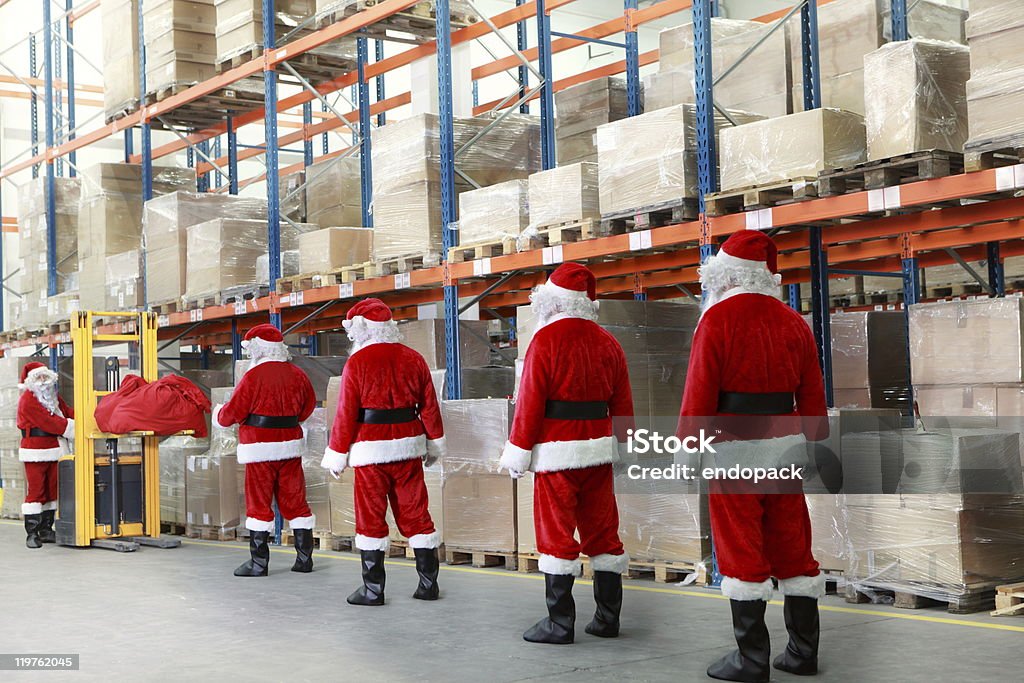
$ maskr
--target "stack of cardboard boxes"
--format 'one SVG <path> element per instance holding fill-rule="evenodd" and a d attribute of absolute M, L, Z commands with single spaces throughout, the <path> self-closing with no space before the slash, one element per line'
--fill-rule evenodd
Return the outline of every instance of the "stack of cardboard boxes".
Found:
<path fill-rule="evenodd" d="M 971 55 L 971 72 L 967 90 L 970 130 L 969 148 L 982 150 L 1021 146 L 1024 142 L 1024 126 L 1021 122 L 1020 112 L 1024 101 L 1024 57 L 1020 49 L 1024 34 L 1024 18 L 1020 11 L 1020 4 L 1014 0 L 972 0 L 967 25 L 967 37 Z"/>
<path fill-rule="evenodd" d="M 138 107 L 140 94 L 139 90 L 138 37 L 138 0 L 103 0 L 100 4 L 103 53 L 102 61 L 104 114 L 108 121 L 124 113 L 133 111 Z"/>
<path fill-rule="evenodd" d="M 218 64 L 223 64 L 238 56 L 245 59 L 262 54 L 264 45 L 262 8 L 264 0 L 215 0 L 216 10 L 216 43 Z M 315 30 L 316 26 L 310 19 L 316 14 L 316 0 L 276 0 L 274 8 L 275 14 L 275 36 L 277 44 L 294 41 L 303 37 Z M 357 57 L 356 41 L 354 37 L 347 36 L 317 48 L 308 54 L 333 58 L 339 67 L 349 63 L 354 64 Z"/>
<path fill-rule="evenodd" d="M 628 114 L 628 99 L 625 79 L 615 77 L 604 77 L 585 83 L 579 84 L 555 93 L 556 118 L 555 131 L 558 166 L 562 166 L 582 162 L 597 162 L 596 130 L 599 126 L 626 118 Z M 643 111 L 643 101 L 641 92 L 641 111 Z"/>
<path fill-rule="evenodd" d="M 529 190 L 529 181 L 518 179 L 464 192 L 459 195 L 459 234 L 460 244 L 465 245 L 509 239 L 515 239 L 530 225 Z"/>
<path fill-rule="evenodd" d="M 329 159 L 317 162 L 306 170 L 305 203 L 308 222 L 317 224 L 322 228 L 345 226 L 361 226 L 363 220 L 361 203 L 360 164 L 358 157 L 350 156 Z"/>
<path fill-rule="evenodd" d="M 146 0 L 143 4 L 143 27 L 146 50 L 146 80 L 147 92 L 155 92 L 179 86 L 185 86 L 209 79 L 215 75 L 215 65 L 217 50 L 216 33 L 216 10 L 213 0 Z"/>
<path fill-rule="evenodd" d="M 559 167 L 531 175 L 529 179 L 530 226 L 538 228 L 578 223 L 600 219 L 598 172 L 598 164 L 593 162 L 580 162 Z"/>

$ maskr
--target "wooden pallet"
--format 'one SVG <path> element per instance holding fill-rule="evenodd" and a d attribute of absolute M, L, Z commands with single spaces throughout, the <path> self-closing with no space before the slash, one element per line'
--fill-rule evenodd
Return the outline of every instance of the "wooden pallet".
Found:
<path fill-rule="evenodd" d="M 884 159 L 865 162 L 848 167 L 823 171 L 818 177 L 817 191 L 820 197 L 845 194 L 852 192 L 889 187 L 905 183 L 962 173 L 964 168 L 964 154 L 937 150 L 928 150 Z"/>
<path fill-rule="evenodd" d="M 332 548 L 333 537 L 329 531 L 314 530 L 313 537 L 315 549 L 326 550 Z M 283 529 L 281 540 L 282 547 L 294 547 L 294 535 L 291 529 Z"/>
<path fill-rule="evenodd" d="M 415 549 L 411 547 L 406 539 L 393 539 L 390 541 L 391 557 L 404 557 L 407 559 L 415 559 Z M 445 547 L 442 543 L 437 550 L 440 558 L 445 558 Z"/>
<path fill-rule="evenodd" d="M 450 565 L 463 565 L 468 564 L 474 567 L 502 567 L 514 571 L 517 567 L 517 552 L 494 552 L 453 548 L 446 547 L 444 552 L 445 562 Z"/>
<path fill-rule="evenodd" d="M 436 39 L 436 18 L 432 1 L 425 1 L 364 28 L 359 35 L 380 40 L 400 39 L 388 32 L 398 32 L 415 36 L 419 43 Z M 379 4 L 381 0 L 340 0 L 335 7 L 330 7 L 318 14 L 316 27 L 323 28 Z M 476 23 L 479 19 L 473 12 L 465 13 L 452 9 L 450 21 L 452 29 L 460 28 Z"/>
<path fill-rule="evenodd" d="M 287 62 L 299 74 L 314 85 L 357 69 L 357 60 L 321 52 L 312 52 L 290 57 Z M 264 52 L 263 46 L 254 44 L 219 62 L 215 67 L 219 74 L 256 59 L 261 58 Z M 293 76 L 282 67 L 277 70 L 279 79 L 294 80 Z M 288 40 L 294 40 L 313 31 L 302 31 Z"/>
<path fill-rule="evenodd" d="M 190 299 L 185 300 L 185 309 L 205 308 L 211 306 L 222 306 L 267 296 L 268 288 L 264 286 L 249 286 L 242 288 L 234 288 Z"/>
<path fill-rule="evenodd" d="M 175 523 L 162 521 L 160 533 L 165 534 L 182 536 L 186 536 L 186 525 Z"/>
<path fill-rule="evenodd" d="M 535 553 L 525 553 L 519 552 L 517 559 L 517 571 L 524 573 L 535 573 L 539 572 L 539 554 Z M 585 557 L 581 557 L 582 569 L 581 576 L 585 579 L 593 579 L 593 572 L 589 558 Z"/>
<path fill-rule="evenodd" d="M 335 552 L 353 552 L 357 551 L 354 542 L 354 537 L 350 536 L 340 536 L 331 534 L 329 540 L 327 548 Z"/>
<path fill-rule="evenodd" d="M 410 272 L 415 269 L 438 266 L 440 260 L 434 255 L 415 254 L 406 256 L 377 260 L 362 265 L 363 280 L 375 277 L 381 277 Z"/>
<path fill-rule="evenodd" d="M 1004 585 L 996 587 L 995 604 L 996 609 L 990 613 L 993 616 L 1011 616 L 1024 615 L 1024 582 L 1012 584 Z"/>
<path fill-rule="evenodd" d="M 991 610 L 995 603 L 996 585 L 992 583 L 969 586 L 963 593 L 940 599 L 929 597 L 937 592 L 948 592 L 949 588 L 924 584 L 917 586 L 910 584 L 899 590 L 856 583 L 848 583 L 845 588 L 845 599 L 847 603 L 856 604 L 875 602 L 892 600 L 893 607 L 904 609 L 920 609 L 944 604 L 950 614 L 967 614 Z"/>
<path fill-rule="evenodd" d="M 162 121 L 156 119 L 152 120 L 152 127 L 160 129 L 165 128 L 164 121 L 174 127 L 185 129 L 200 129 L 220 123 L 228 116 L 262 107 L 264 100 L 262 79 L 256 77 L 252 77 L 209 94 L 169 111 L 160 114 Z M 176 82 L 166 84 L 147 93 L 143 99 L 145 105 L 150 106 L 180 93 L 196 84 L 193 82 Z"/>
<path fill-rule="evenodd" d="M 448 254 L 448 262 L 453 263 L 458 263 L 492 257 L 517 253 L 517 238 L 507 237 L 499 240 L 461 245 L 450 248 Z"/>
<path fill-rule="evenodd" d="M 971 144 L 965 150 L 965 171 L 971 172 L 1024 163 L 1024 136 L 1018 135 L 1013 138 L 1004 138 Z"/>
<path fill-rule="evenodd" d="M 112 112 L 106 115 L 105 122 L 108 125 L 138 111 L 141 102 L 136 98 L 132 99 L 116 106 Z"/>
<path fill-rule="evenodd" d="M 180 299 L 175 298 L 170 300 L 163 301 L 150 304 L 151 310 L 159 315 L 164 315 L 181 312 L 185 309 Z"/>
<path fill-rule="evenodd" d="M 698 215 L 697 199 L 681 198 L 676 200 L 650 205 L 622 212 L 614 212 L 602 214 L 599 232 L 594 236 L 605 236 L 645 230 L 650 228 L 676 224 L 696 219 Z"/>
<path fill-rule="evenodd" d="M 690 575 L 696 575 L 695 579 L 691 581 L 689 585 L 702 586 L 708 585 L 709 578 L 703 564 L 699 562 L 647 562 L 631 561 L 626 575 L 631 578 L 650 578 L 659 583 L 673 583 L 686 580 Z"/>
<path fill-rule="evenodd" d="M 284 294 L 322 287 L 351 283 L 365 278 L 368 271 L 372 273 L 376 272 L 372 262 L 367 262 L 320 273 L 308 273 L 281 278 L 277 281 L 276 290 L 278 294 Z"/>
<path fill-rule="evenodd" d="M 197 525 L 187 524 L 185 530 L 185 536 L 189 538 L 216 541 L 234 541 L 237 537 L 236 529 L 232 528 L 228 529 L 215 526 Z"/>
<path fill-rule="evenodd" d="M 926 286 L 925 291 L 925 299 L 934 299 L 954 297 L 983 295 L 987 292 L 979 283 L 973 282 L 971 283 L 961 283 L 932 286 Z"/>
<path fill-rule="evenodd" d="M 784 182 L 740 188 L 706 195 L 706 209 L 709 216 L 718 216 L 737 213 L 753 209 L 767 208 L 818 198 L 817 178 L 801 177 Z"/>

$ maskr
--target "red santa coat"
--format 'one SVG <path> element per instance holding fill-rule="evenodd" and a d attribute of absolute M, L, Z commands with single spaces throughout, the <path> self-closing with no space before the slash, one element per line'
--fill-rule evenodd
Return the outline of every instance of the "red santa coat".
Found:
<path fill-rule="evenodd" d="M 61 450 L 58 440 L 58 436 L 70 439 L 74 439 L 74 412 L 58 395 L 58 413 L 53 413 L 41 403 L 32 391 L 27 389 L 22 392 L 19 402 L 17 413 L 17 426 L 22 432 L 18 459 L 23 462 L 55 462 L 61 457 Z M 34 428 L 47 432 L 49 436 L 31 436 L 29 431 Z"/>
<path fill-rule="evenodd" d="M 440 455 L 445 449 L 443 425 L 429 368 L 421 355 L 403 344 L 378 342 L 363 347 L 351 355 L 346 362 L 342 375 L 338 408 L 322 466 L 332 470 L 401 461 L 420 458 L 429 453 Z M 360 410 L 365 409 L 383 410 L 416 407 L 420 419 L 396 424 L 368 424 L 359 422 Z"/>
<path fill-rule="evenodd" d="M 536 332 L 525 357 L 511 433 L 502 456 L 501 466 L 516 471 L 550 472 L 591 467 L 616 462 L 624 449 L 628 431 L 634 427 L 632 398 L 625 355 L 617 340 L 593 321 L 556 315 L 553 320 Z M 609 418 L 593 420 L 550 419 L 545 416 L 548 401 L 583 402 L 608 402 Z"/>
<path fill-rule="evenodd" d="M 304 447 L 302 426 L 284 428 L 265 428 L 243 424 L 251 414 L 280 417 L 296 416 L 301 423 L 309 418 L 316 406 L 316 396 L 310 381 L 304 372 L 287 361 L 266 359 L 259 362 L 245 373 L 229 400 L 214 417 L 221 426 L 226 428 L 239 423 L 237 455 L 239 463 L 244 464 L 282 460 L 301 457 Z"/>

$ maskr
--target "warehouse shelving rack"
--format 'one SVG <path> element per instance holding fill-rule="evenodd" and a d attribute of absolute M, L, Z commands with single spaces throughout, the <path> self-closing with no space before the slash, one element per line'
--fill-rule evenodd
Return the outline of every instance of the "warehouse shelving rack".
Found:
<path fill-rule="evenodd" d="M 378 42 L 371 62 L 368 38 L 359 38 L 357 69 L 278 99 L 277 73 L 290 74 L 288 60 L 342 36 L 352 35 L 418 3 L 414 0 L 388 0 L 287 43 L 276 44 L 273 29 L 273 0 L 264 0 L 264 55 L 90 132 L 58 141 L 48 132 L 45 150 L 0 166 L 0 179 L 44 164 L 49 179 L 58 161 L 99 140 L 125 134 L 125 160 L 143 164 L 148 197 L 153 160 L 185 150 L 193 153 L 201 189 L 234 193 L 252 182 L 266 181 L 272 278 L 279 275 L 280 206 L 277 180 L 283 175 L 313 164 L 313 140 L 322 137 L 320 161 L 360 152 L 363 172 L 362 196 L 367 225 L 371 224 L 370 128 L 384 123 L 387 112 L 411 102 L 409 92 L 385 97 L 385 74 L 437 54 L 441 113 L 443 217 L 449 227 L 456 219 L 454 184 L 457 151 L 453 145 L 451 48 L 516 25 L 516 42 L 503 39 L 512 54 L 473 68 L 473 82 L 514 70 L 517 89 L 505 99 L 476 105 L 475 113 L 521 110 L 532 101 L 539 102 L 543 168 L 554 166 L 554 91 L 604 76 L 626 73 L 633 113 L 638 110 L 639 67 L 657 62 L 657 50 L 640 53 L 635 31 L 639 25 L 691 9 L 695 34 L 695 70 L 701 196 L 716 189 L 710 20 L 718 10 L 714 0 L 666 0 L 640 9 L 636 0 L 624 0 L 624 14 L 573 35 L 551 30 L 551 13 L 575 0 L 516 0 L 516 7 L 466 27 L 449 31 L 449 0 L 436 0 L 437 35 L 388 58 Z M 721 216 L 706 216 L 701 198 L 700 220 L 461 263 L 448 263 L 387 276 L 163 315 L 159 321 L 161 339 L 227 349 L 240 356 L 239 333 L 267 316 L 284 330 L 310 336 L 309 352 L 316 353 L 315 332 L 336 329 L 354 299 L 375 294 L 387 300 L 399 318 L 416 317 L 416 305 L 445 301 L 448 368 L 459 369 L 457 313 L 468 298 L 496 316 L 527 301 L 528 291 L 559 261 L 588 261 L 599 277 L 598 292 L 607 297 L 651 299 L 698 295 L 696 268 L 722 238 L 736 231 L 753 228 L 771 231 L 782 249 L 780 262 L 793 306 L 799 306 L 799 282 L 810 282 L 813 325 L 831 393 L 828 279 L 833 276 L 880 275 L 902 278 L 906 305 L 921 300 L 919 273 L 922 267 L 979 259 L 990 262 L 986 287 L 995 295 L 1005 294 L 1000 258 L 1024 253 L 1024 197 L 1024 164 Z M 153 148 L 149 128 L 171 113 L 251 76 L 264 78 L 263 107 L 227 112 L 218 124 L 179 131 L 175 141 Z M 831 0 L 805 1 L 759 20 L 783 22 L 800 13 L 805 108 L 820 106 L 820 85 L 817 43 L 817 8 Z M 591 42 L 611 44 L 626 51 L 621 61 L 558 80 L 553 73 L 552 55 Z M 66 334 L 45 333 L 4 341 L 2 348 L 31 345 L 50 350 L 53 362 Z M 891 0 L 892 35 L 907 39 L 905 0 Z M 269 171 L 254 178 L 239 179 L 238 161 L 262 156 Z M 263 122 L 265 145 L 239 145 L 238 128 Z M 302 107 L 302 128 L 279 135 L 279 114 Z M 356 100 L 346 112 L 327 96 L 355 87 Z M 281 168 L 279 152 L 301 144 L 302 162 Z M 355 133 L 355 141 L 331 152 L 326 137 L 331 133 Z M 49 74 L 42 94 L 49 112 L 61 84 Z M 450 372 L 449 399 L 461 396 L 459 372 Z M 536 25 L 536 47 L 529 48 L 527 20 Z M 97 3 L 73 10 L 67 2 L 67 17 L 79 17 Z M 457 232 L 449 228 L 444 231 L 445 247 L 456 244 Z M 133 150 L 132 129 L 140 129 L 140 152 Z M 54 25 L 51 17 L 43 28 L 44 42 Z M 626 36 L 622 44 L 607 39 L 621 32 Z M 317 101 L 324 113 L 312 111 Z"/>

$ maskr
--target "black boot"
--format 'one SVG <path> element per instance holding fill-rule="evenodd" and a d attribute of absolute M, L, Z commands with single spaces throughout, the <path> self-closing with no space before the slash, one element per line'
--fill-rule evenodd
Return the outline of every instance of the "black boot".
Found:
<path fill-rule="evenodd" d="M 385 554 L 383 550 L 375 550 L 371 551 L 360 550 L 361 558 L 363 585 L 355 591 L 347 598 L 347 602 L 354 605 L 377 606 L 384 604 L 385 571 L 384 562 Z"/>
<path fill-rule="evenodd" d="M 572 592 L 575 577 L 571 575 L 561 575 L 545 574 L 546 600 L 549 616 L 541 620 L 523 634 L 524 640 L 535 643 L 570 644 L 574 642 L 575 605 Z"/>
<path fill-rule="evenodd" d="M 251 559 L 239 566 L 234 572 L 234 576 L 243 577 L 268 576 L 269 554 L 269 531 L 250 531 L 250 547 Z"/>
<path fill-rule="evenodd" d="M 53 529 L 55 518 L 55 510 L 46 510 L 41 513 L 41 521 L 38 531 L 39 539 L 43 544 L 56 542 L 56 535 Z"/>
<path fill-rule="evenodd" d="M 313 533 L 312 529 L 293 529 L 294 541 L 297 557 L 291 571 L 302 573 L 309 573 L 313 571 L 313 562 L 312 558 L 313 548 Z"/>
<path fill-rule="evenodd" d="M 417 571 L 419 579 L 419 584 L 413 596 L 415 599 L 426 600 L 438 600 L 439 592 L 437 581 L 439 570 L 439 562 L 436 548 L 415 548 L 414 551 Z"/>
<path fill-rule="evenodd" d="M 618 637 L 619 632 L 619 618 L 622 600 L 622 577 L 619 573 L 599 571 L 595 571 L 593 583 L 596 606 L 595 616 L 585 629 L 588 634 L 606 638 Z"/>
<path fill-rule="evenodd" d="M 766 683 L 770 677 L 769 659 L 770 655 L 770 637 L 764 619 L 767 603 L 762 600 L 730 600 L 735 637 L 739 648 L 711 665 L 707 670 L 707 675 L 715 679 L 748 683 Z"/>
<path fill-rule="evenodd" d="M 818 602 L 815 598 L 800 596 L 786 596 L 784 604 L 785 620 L 790 639 L 785 652 L 774 660 L 774 668 L 797 675 L 813 675 L 817 673 L 817 660 L 819 640 L 819 623 Z"/>
<path fill-rule="evenodd" d="M 41 514 L 24 514 L 24 524 L 27 536 L 26 541 L 26 547 L 33 549 L 42 548 L 42 543 L 39 536 L 39 528 L 41 524 Z"/>

